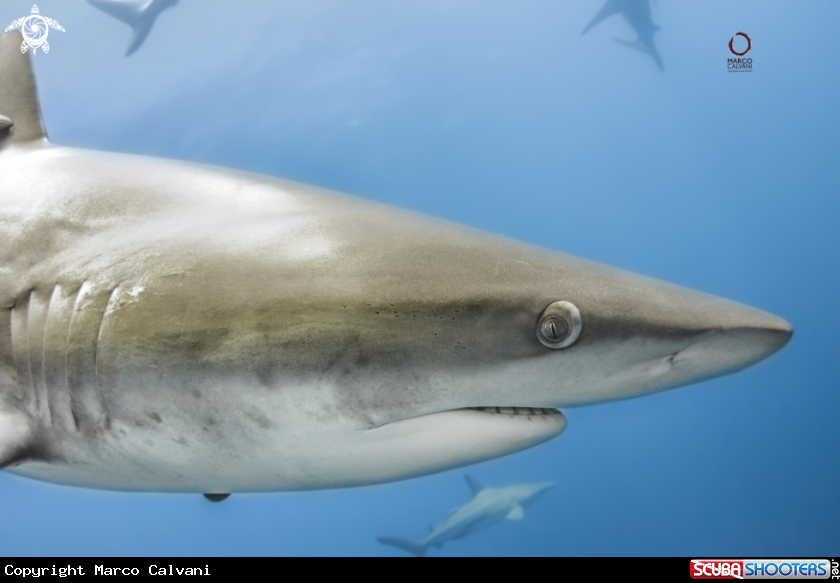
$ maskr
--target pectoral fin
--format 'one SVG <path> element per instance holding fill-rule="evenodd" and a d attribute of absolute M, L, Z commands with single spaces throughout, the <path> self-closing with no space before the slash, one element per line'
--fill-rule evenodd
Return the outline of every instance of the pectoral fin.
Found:
<path fill-rule="evenodd" d="M 506 517 L 507 520 L 516 521 L 522 520 L 524 516 L 524 511 L 521 505 L 517 505 L 510 511 Z"/>
<path fill-rule="evenodd" d="M 10 466 L 35 456 L 35 441 L 28 417 L 24 414 L 16 412 L 9 413 L 0 409 L 0 469 Z"/>

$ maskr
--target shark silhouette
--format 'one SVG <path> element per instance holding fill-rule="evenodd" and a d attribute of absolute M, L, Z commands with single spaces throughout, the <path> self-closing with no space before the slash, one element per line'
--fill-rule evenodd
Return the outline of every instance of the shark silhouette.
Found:
<path fill-rule="evenodd" d="M 465 476 L 472 493 L 472 498 L 467 504 L 457 509 L 447 518 L 441 522 L 430 527 L 430 533 L 423 539 L 384 537 L 376 539 L 381 543 L 403 549 L 417 556 L 425 556 L 429 547 L 441 548 L 444 542 L 462 539 L 475 532 L 492 526 L 504 520 L 521 520 L 524 515 L 524 508 L 534 502 L 554 484 L 546 483 L 524 484 L 500 488 L 491 488 L 471 476 Z"/>
<path fill-rule="evenodd" d="M 159 14 L 168 8 L 175 6 L 179 0 L 148 0 L 141 2 L 129 2 L 118 0 L 87 0 L 91 5 L 128 24 L 133 28 L 134 33 L 125 56 L 129 56 L 138 50 L 149 34 Z"/>
<path fill-rule="evenodd" d="M 616 38 L 612 39 L 620 44 L 639 51 L 652 57 L 660 70 L 664 70 L 663 61 L 654 44 L 653 35 L 660 27 L 653 23 L 650 8 L 649 0 L 607 0 L 607 2 L 583 30 L 582 35 L 610 16 L 620 13 L 637 34 L 637 39 L 634 41 Z"/>

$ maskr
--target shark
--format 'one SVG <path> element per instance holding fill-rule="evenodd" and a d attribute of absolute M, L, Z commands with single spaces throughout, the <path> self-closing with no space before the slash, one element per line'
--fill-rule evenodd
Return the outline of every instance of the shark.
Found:
<path fill-rule="evenodd" d="M 173 160 L 63 147 L 49 141 L 40 107 L 31 55 L 21 53 L 19 31 L 0 36 L 0 230 L 0 467 L 15 474 L 59 484 L 110 490 L 198 493 L 219 501 L 231 493 L 351 487 L 407 479 L 512 454 L 558 436 L 568 424 L 561 408 L 642 396 L 742 370 L 778 352 L 792 338 L 791 324 L 762 310 L 558 252 L 368 200 L 278 178 Z"/>
<path fill-rule="evenodd" d="M 524 517 L 524 508 L 532 504 L 554 485 L 554 482 L 524 484 L 500 488 L 491 488 L 470 475 L 465 477 L 472 494 L 470 501 L 465 505 L 455 510 L 443 521 L 430 527 L 430 533 L 423 539 L 386 537 L 376 539 L 381 543 L 402 549 L 420 557 L 424 557 L 430 547 L 442 548 L 443 543 L 452 540 L 460 540 L 474 533 L 499 523 L 504 520 L 519 521 Z"/>
<path fill-rule="evenodd" d="M 661 57 L 654 44 L 653 35 L 660 27 L 653 23 L 649 0 L 608 0 L 601 9 L 586 26 L 581 34 L 583 35 L 607 18 L 615 14 L 621 14 L 637 35 L 637 39 L 633 41 L 624 39 L 614 38 L 617 43 L 648 55 L 653 59 L 660 71 L 664 70 L 664 65 Z"/>
<path fill-rule="evenodd" d="M 113 17 L 122 21 L 132 27 L 133 35 L 125 55 L 127 57 L 133 54 L 142 46 L 149 34 L 157 18 L 163 11 L 176 5 L 179 0 L 147 0 L 139 2 L 120 0 L 88 0 L 88 3 Z"/>

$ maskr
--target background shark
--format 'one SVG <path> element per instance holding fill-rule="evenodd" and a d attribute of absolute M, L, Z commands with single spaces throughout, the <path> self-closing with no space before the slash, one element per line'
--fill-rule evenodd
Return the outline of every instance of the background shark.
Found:
<path fill-rule="evenodd" d="M 133 35 L 126 52 L 125 57 L 129 56 L 138 50 L 145 41 L 160 13 L 167 9 L 176 5 L 179 0 L 147 0 L 139 2 L 116 0 L 87 0 L 90 4 L 133 27 Z"/>
<path fill-rule="evenodd" d="M 524 484 L 500 488 L 491 488 L 471 476 L 465 476 L 472 493 L 472 498 L 467 504 L 456 510 L 446 519 L 430 527 L 430 533 L 422 539 L 386 537 L 378 538 L 379 542 L 400 548 L 419 556 L 425 556 L 430 547 L 442 548 L 443 543 L 452 540 L 460 540 L 478 531 L 494 525 L 506 519 L 516 521 L 521 520 L 524 516 L 524 508 L 532 504 L 554 484 L 550 483 Z"/>
<path fill-rule="evenodd" d="M 660 55 L 654 44 L 653 35 L 660 27 L 654 24 L 652 20 L 650 5 L 650 0 L 608 0 L 584 29 L 582 33 L 583 35 L 605 19 L 615 14 L 621 14 L 637 35 L 637 39 L 633 41 L 615 38 L 616 42 L 644 53 L 650 55 L 660 70 L 664 70 L 664 65 Z"/>

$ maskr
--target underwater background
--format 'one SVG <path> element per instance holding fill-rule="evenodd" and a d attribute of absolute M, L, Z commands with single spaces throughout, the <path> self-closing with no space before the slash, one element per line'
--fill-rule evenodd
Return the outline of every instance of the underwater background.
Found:
<path fill-rule="evenodd" d="M 219 505 L 196 495 L 105 492 L 52 485 L 0 472 L 0 555 L 406 555 L 375 540 L 378 536 L 418 536 L 470 499 L 465 473 L 494 486 L 553 480 L 557 484 L 517 522 L 505 522 L 429 555 L 551 555 L 840 556 L 840 78 L 839 3 L 831 0 L 658 2 L 651 6 L 664 72 L 649 57 L 612 41 L 636 37 L 622 16 L 612 16 L 581 37 L 603 0 L 184 0 L 160 16 L 144 47 L 126 59 L 130 28 L 81 0 L 42 0 L 41 14 L 60 21 L 67 32 L 50 31 L 51 52 L 34 56 L 45 119 L 51 140 L 62 145 L 184 159 L 278 176 L 375 199 L 728 298 L 783 316 L 796 329 L 792 342 L 773 358 L 737 374 L 643 398 L 563 410 L 570 423 L 562 436 L 525 452 L 470 467 L 387 485 L 329 491 L 234 495 Z M 752 73 L 728 73 L 729 39 L 739 30 L 752 37 Z M 0 28 L 31 12 L 31 0 L 2 0 Z"/>

